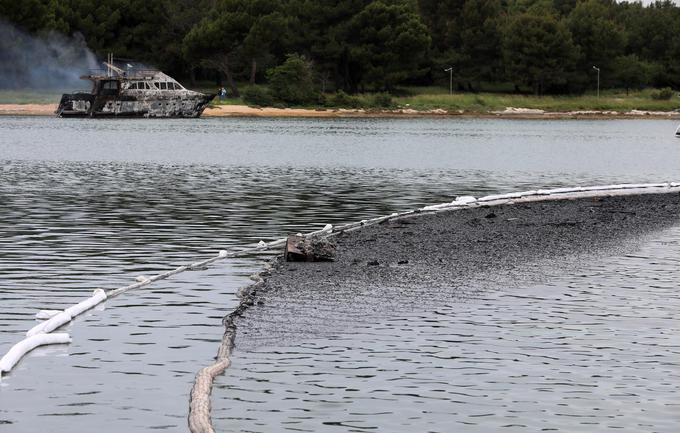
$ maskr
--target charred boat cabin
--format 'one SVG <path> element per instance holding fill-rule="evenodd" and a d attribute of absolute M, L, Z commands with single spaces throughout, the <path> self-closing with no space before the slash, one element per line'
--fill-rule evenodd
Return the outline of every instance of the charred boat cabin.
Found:
<path fill-rule="evenodd" d="M 118 117 L 193 118 L 200 117 L 206 107 L 215 96 L 186 89 L 171 77 L 158 70 L 143 69 L 127 64 L 125 69 L 114 64 L 110 58 L 106 70 L 92 72 L 80 78 L 92 81 L 92 90 L 88 92 L 78 92 L 62 95 L 56 114 L 61 117 Z"/>

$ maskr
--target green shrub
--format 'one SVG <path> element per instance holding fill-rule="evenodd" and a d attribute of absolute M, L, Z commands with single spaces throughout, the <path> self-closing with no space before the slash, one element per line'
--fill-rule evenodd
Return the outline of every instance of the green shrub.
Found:
<path fill-rule="evenodd" d="M 387 108 L 393 107 L 394 103 L 392 97 L 389 93 L 378 93 L 373 96 L 372 104 L 376 107 Z"/>
<path fill-rule="evenodd" d="M 303 56 L 297 54 L 293 54 L 288 56 L 285 62 L 281 65 L 271 69 L 267 73 L 269 81 L 269 87 L 272 95 L 276 100 L 293 105 L 302 105 L 312 103 L 317 100 L 318 92 L 314 91 L 313 74 L 311 63 Z"/>
<path fill-rule="evenodd" d="M 674 93 L 672 89 L 668 87 L 667 87 L 660 89 L 651 93 L 651 98 L 655 100 L 669 100 L 673 97 Z"/>
<path fill-rule="evenodd" d="M 322 93 L 319 92 L 316 96 L 315 105 L 319 106 L 320 107 L 328 106 L 328 100 L 326 96 Z"/>
<path fill-rule="evenodd" d="M 349 95 L 341 90 L 327 99 L 327 105 L 332 107 L 351 108 L 360 108 L 362 105 L 361 101 L 359 98 Z"/>
<path fill-rule="evenodd" d="M 264 88 L 260 86 L 252 86 L 245 89 L 242 93 L 242 97 L 245 103 L 249 105 L 259 106 L 264 107 L 272 106 L 274 102 L 273 98 L 269 92 Z"/>

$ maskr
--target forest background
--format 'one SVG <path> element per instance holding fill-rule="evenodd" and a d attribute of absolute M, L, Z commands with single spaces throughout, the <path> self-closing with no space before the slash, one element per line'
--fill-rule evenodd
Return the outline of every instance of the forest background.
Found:
<path fill-rule="evenodd" d="M 595 91 L 596 81 L 601 90 L 618 89 L 627 93 L 649 87 L 663 90 L 649 93 L 655 99 L 670 99 L 680 84 L 680 9 L 670 0 L 648 4 L 602 0 L 251 0 L 21 0 L 0 0 L 0 18 L 21 31 L 5 32 L 0 45 L 19 46 L 27 35 L 49 39 L 58 36 L 81 39 L 100 59 L 112 51 L 117 58 L 132 59 L 158 68 L 194 86 L 225 86 L 231 98 L 240 98 L 245 91 L 248 100 L 265 105 L 278 102 L 288 105 L 323 105 L 331 95 L 341 105 L 352 105 L 352 95 L 371 93 L 383 96 L 385 106 L 391 102 L 390 96 L 408 94 L 410 89 L 437 87 L 448 92 L 450 81 L 455 92 L 539 95 L 581 95 Z M 6 69 L 23 62 L 3 59 Z M 11 86 L 21 88 L 21 82 L 14 81 Z"/>

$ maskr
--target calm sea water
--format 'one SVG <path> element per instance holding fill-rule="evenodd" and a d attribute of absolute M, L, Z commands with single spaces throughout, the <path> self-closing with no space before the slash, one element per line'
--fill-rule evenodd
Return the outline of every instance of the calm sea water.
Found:
<path fill-rule="evenodd" d="M 450 119 L 386 120 L 232 119 L 99 121 L 4 117 L 0 119 L 0 353 L 4 354 L 34 323 L 37 309 L 68 307 L 99 287 L 110 289 L 130 283 L 136 277 L 264 239 L 448 200 L 459 194 L 479 194 L 564 185 L 680 180 L 680 141 L 674 138 L 675 122 L 652 120 L 600 121 L 543 121 Z M 377 318 L 359 330 L 338 329 L 333 337 L 236 351 L 233 367 L 218 381 L 213 398 L 215 423 L 219 431 L 536 431 L 544 428 L 565 431 L 676 431 L 678 421 L 680 324 L 673 314 L 679 308 L 677 261 L 680 250 L 679 227 L 652 237 L 627 255 L 614 255 L 586 265 L 578 275 L 555 273 L 546 284 L 492 292 L 408 317 Z M 221 318 L 237 304 L 235 293 L 262 264 L 259 256 L 219 264 L 204 272 L 191 272 L 109 301 L 66 327 L 74 339 L 72 345 L 37 349 L 0 382 L 0 430 L 9 432 L 186 430 L 188 395 L 196 370 L 210 363 L 222 335 Z"/>

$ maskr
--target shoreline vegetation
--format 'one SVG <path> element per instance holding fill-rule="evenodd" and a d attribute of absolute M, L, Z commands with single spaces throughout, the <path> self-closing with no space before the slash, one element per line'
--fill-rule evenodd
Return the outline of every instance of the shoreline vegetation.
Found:
<path fill-rule="evenodd" d="M 678 108 L 664 102 L 677 97 L 674 89 L 680 89 L 680 46 L 677 35 L 680 31 L 680 8 L 671 0 L 648 2 L 620 2 L 612 0 L 555 1 L 445 0 L 365 0 L 346 2 L 223 0 L 216 1 L 152 0 L 140 4 L 127 0 L 113 0 L 105 4 L 68 0 L 58 2 L 43 0 L 32 2 L 8 2 L 0 7 L 0 32 L 7 35 L 1 49 L 4 61 L 0 86 L 7 89 L 53 88 L 76 83 L 81 72 L 101 68 L 103 58 L 111 53 L 125 67 L 158 68 L 194 88 L 205 84 L 212 91 L 224 87 L 230 95 L 250 105 L 279 108 L 287 107 L 384 111 L 405 110 L 489 113 L 512 107 L 553 112 L 580 111 L 668 111 Z M 612 89 L 626 89 L 655 98 L 617 97 Z M 448 96 L 449 87 L 463 93 Z M 418 92 L 409 94 L 409 86 L 417 86 Z"/>
<path fill-rule="evenodd" d="M 258 105 L 244 98 L 225 98 L 222 102 L 216 98 L 204 113 L 204 117 L 455 117 L 484 117 L 558 119 L 579 118 L 661 118 L 680 119 L 680 102 L 675 94 L 667 99 L 654 98 L 658 91 L 651 89 L 633 92 L 609 91 L 600 95 L 558 96 L 537 96 L 520 94 L 455 92 L 451 95 L 444 89 L 432 87 L 419 88 L 408 88 L 401 92 L 403 96 L 393 96 L 385 93 L 351 95 L 325 94 L 323 103 L 288 106 L 277 103 Z M 62 92 L 3 91 L 0 95 L 0 115 L 53 116 Z"/>
<path fill-rule="evenodd" d="M 513 1 L 370 0 L 330 4 L 288 0 L 276 2 L 228 0 L 215 2 L 163 2 L 175 5 L 173 17 L 182 18 L 183 25 L 166 35 L 150 22 L 157 14 L 140 14 L 138 8 L 123 9 L 136 19 L 122 19 L 129 28 L 110 23 L 116 39 L 99 38 L 88 22 L 91 18 L 87 4 L 68 1 L 60 8 L 50 2 L 41 22 L 26 19 L 26 11 L 16 4 L 0 10 L 0 15 L 10 18 L 4 26 L 11 35 L 8 79 L 0 80 L 2 86 L 14 89 L 52 88 L 48 91 L 22 90 L 0 91 L 0 104 L 49 104 L 60 100 L 55 88 L 79 86 L 78 75 L 98 64 L 104 53 L 115 52 L 126 69 L 136 62 L 163 70 L 196 90 L 221 95 L 205 112 L 206 116 L 365 117 L 471 116 L 476 117 L 566 118 L 675 117 L 680 110 L 678 72 L 680 68 L 677 40 L 680 8 L 668 0 L 648 4 L 593 0 L 574 2 L 525 3 Z M 73 57 L 36 56 L 55 34 L 72 35 L 76 30 L 82 39 L 63 41 L 66 47 L 78 48 Z M 0 114 L 50 114 L 47 106 L 2 106 Z M 138 44 L 141 29 L 153 31 L 153 46 Z M 29 74 L 25 71 L 50 70 L 51 74 Z M 89 58 L 88 66 L 75 61 L 83 56 Z M 125 47 L 127 40 L 135 40 L 134 47 Z M 132 4 L 124 0 L 115 0 L 120 6 Z M 159 43 L 163 36 L 169 37 L 167 44 Z"/>

